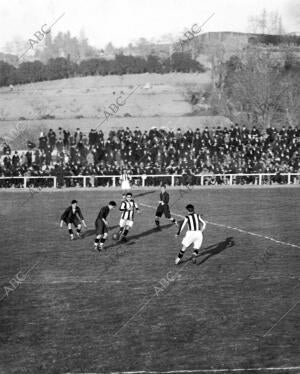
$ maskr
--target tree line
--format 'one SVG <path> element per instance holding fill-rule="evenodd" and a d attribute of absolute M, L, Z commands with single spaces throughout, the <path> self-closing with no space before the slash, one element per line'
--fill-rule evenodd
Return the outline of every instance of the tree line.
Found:
<path fill-rule="evenodd" d="M 67 78 L 74 77 L 83 76 L 136 74 L 147 73 L 159 73 L 161 74 L 173 72 L 204 72 L 206 68 L 197 61 L 192 59 L 189 53 L 181 53 L 175 52 L 166 59 L 162 59 L 153 54 L 146 57 L 129 56 L 121 54 L 117 55 L 111 60 L 100 58 L 91 58 L 77 63 L 72 61 L 69 57 L 67 58 L 62 57 L 50 59 L 45 64 L 40 61 L 26 62 L 22 63 L 17 67 L 0 60 L 0 86 L 6 86 Z"/>

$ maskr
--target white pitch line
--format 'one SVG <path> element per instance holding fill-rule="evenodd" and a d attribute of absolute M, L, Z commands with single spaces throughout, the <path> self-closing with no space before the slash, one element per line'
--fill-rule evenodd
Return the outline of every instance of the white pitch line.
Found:
<path fill-rule="evenodd" d="M 125 283 L 127 284 L 132 282 L 132 283 L 136 282 L 136 279 L 112 280 L 105 280 L 101 279 L 87 280 L 82 279 L 52 280 L 48 281 L 40 280 L 28 281 L 26 280 L 22 285 L 40 285 L 63 284 L 93 284 L 102 283 L 104 282 L 108 284 L 118 284 Z M 283 276 L 268 276 L 267 278 L 263 276 L 254 276 L 247 279 L 254 280 L 272 280 L 291 279 L 295 280 L 300 281 L 300 278 L 295 276 L 287 275 L 286 276 L 282 275 Z M 158 279 L 146 278 L 142 281 L 146 284 L 149 283 L 155 283 Z M 188 281 L 194 279 L 193 277 L 185 277 L 185 281 Z M 233 278 L 238 281 L 243 281 L 245 278 Z M 131 289 L 143 289 L 146 287 L 134 287 Z M 179 278 L 177 278 L 176 281 L 183 281 Z"/>
<path fill-rule="evenodd" d="M 229 226 L 222 224 L 215 223 L 213 222 L 207 221 L 208 223 L 216 226 L 223 227 L 241 232 L 241 233 L 245 233 L 249 235 L 255 236 L 272 241 L 279 244 L 283 244 L 284 245 L 293 247 L 298 248 L 300 249 L 300 246 L 286 242 L 280 241 L 275 239 L 271 237 L 265 236 L 264 235 L 255 233 L 241 229 Z"/>
<path fill-rule="evenodd" d="M 143 371 L 145 370 L 137 371 L 121 371 L 106 373 L 93 372 L 79 373 L 75 373 L 78 374 L 175 374 L 180 373 L 178 374 L 201 373 L 226 373 L 241 372 L 264 371 L 270 371 L 299 370 L 300 366 L 292 366 L 290 367 L 278 367 L 256 368 L 245 368 L 223 369 L 209 369 L 187 370 L 183 370 L 161 371 Z M 66 373 L 67 374 L 75 374 L 70 372 Z"/>
<path fill-rule="evenodd" d="M 45 284 L 49 285 L 54 284 L 76 283 L 89 283 L 87 284 L 94 283 L 99 283 L 99 282 L 103 283 L 103 279 L 88 280 L 80 279 L 55 279 L 57 280 L 43 281 L 45 280 L 38 281 L 40 280 L 31 281 L 27 281 L 23 283 L 26 284 L 34 284 L 41 285 Z M 106 281 L 106 283 L 114 283 L 118 284 L 125 281 L 116 280 L 114 281 Z"/>
<path fill-rule="evenodd" d="M 209 221 L 205 221 L 210 224 L 217 226 L 222 227 L 233 230 L 250 235 L 258 237 L 275 242 L 275 243 L 284 245 L 289 246 L 300 249 L 300 246 L 286 242 L 280 241 L 275 239 L 268 236 L 263 236 L 265 235 L 255 233 L 241 229 L 222 224 L 216 223 Z M 141 203 L 139 205 L 154 209 L 156 208 L 147 204 Z M 172 213 L 174 215 L 182 218 L 186 218 L 183 215 Z"/>

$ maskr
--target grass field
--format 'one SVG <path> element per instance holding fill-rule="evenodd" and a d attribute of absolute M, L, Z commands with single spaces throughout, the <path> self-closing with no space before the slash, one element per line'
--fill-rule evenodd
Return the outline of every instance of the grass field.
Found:
<path fill-rule="evenodd" d="M 109 239 L 102 254 L 93 251 L 93 223 L 100 207 L 112 199 L 120 201 L 120 191 L 75 191 L 41 192 L 25 203 L 29 193 L 1 192 L 0 197 L 1 204 L 0 273 L 1 290 L 0 315 L 0 374 L 71 373 L 108 373 L 121 371 L 219 373 L 247 372 L 256 373 L 300 373 L 300 264 L 300 188 L 242 189 L 209 189 L 186 191 L 171 191 L 171 212 L 185 215 L 184 206 L 191 201 L 209 222 L 204 236 L 203 251 L 196 265 L 186 261 L 175 268 L 174 260 L 181 246 L 181 239 L 174 238 L 177 229 L 164 219 L 160 233 L 154 230 L 154 208 L 158 200 L 158 191 L 135 191 L 136 201 L 141 204 L 142 211 L 129 235 L 129 242 L 121 245 Z M 63 210 L 73 198 L 78 199 L 88 224 L 82 240 L 69 241 L 66 229 L 59 229 L 59 219 Z M 109 220 L 115 233 L 119 219 L 119 211 L 113 211 Z M 234 246 L 227 246 L 225 240 L 233 236 Z M 189 260 L 191 253 L 190 249 L 183 259 Z"/>
<path fill-rule="evenodd" d="M 108 110 L 109 105 L 115 102 L 116 98 L 124 92 L 122 100 L 139 85 L 139 89 L 118 114 L 123 117 L 126 112 L 135 117 L 146 116 L 180 116 L 192 112 L 192 106 L 185 101 L 184 94 L 191 90 L 199 92 L 207 86 L 211 80 L 210 71 L 198 74 L 181 73 L 159 74 L 133 74 L 121 76 L 113 75 L 104 77 L 100 76 L 72 78 L 21 85 L 17 85 L 12 92 L 8 87 L 0 87 L 0 120 L 16 120 L 24 116 L 27 120 L 40 119 L 46 115 L 55 116 L 54 125 L 62 119 L 74 119 L 79 116 L 83 118 L 104 118 L 104 110 Z M 148 84 L 150 88 L 143 88 Z"/>

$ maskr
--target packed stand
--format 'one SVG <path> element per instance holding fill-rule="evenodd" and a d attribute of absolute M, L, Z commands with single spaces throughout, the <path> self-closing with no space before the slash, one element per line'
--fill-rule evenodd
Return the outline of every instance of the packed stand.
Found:
<path fill-rule="evenodd" d="M 235 174 L 276 173 L 274 177 L 265 179 L 264 183 L 287 183 L 280 173 L 294 173 L 300 171 L 299 147 L 300 131 L 297 127 L 283 127 L 279 130 L 273 127 L 269 128 L 265 131 L 261 131 L 254 126 L 249 130 L 245 126 L 234 125 L 230 128 L 222 127 L 194 131 L 188 130 L 184 132 L 180 129 L 174 130 L 153 128 L 149 131 L 142 132 L 138 127 L 133 131 L 128 128 L 110 131 L 106 140 L 102 131 L 91 130 L 89 134 L 83 134 L 78 127 L 73 134 L 61 128 L 56 132 L 51 129 L 47 134 L 40 134 L 38 147 L 31 143 L 27 151 L 23 152 L 11 150 L 8 144 L 3 144 L 3 156 L 1 157 L 0 176 L 5 177 L 24 176 L 28 177 L 51 176 L 57 176 L 58 187 L 82 185 L 82 179 L 75 177 L 81 175 L 103 176 L 120 175 L 125 167 L 133 175 L 182 174 L 184 178 L 176 178 L 176 184 L 200 184 L 200 178 L 195 175 L 202 174 L 211 176 L 204 179 L 204 184 L 219 184 L 228 183 L 227 179 L 221 176 L 214 177 L 215 174 Z M 87 179 L 87 186 L 105 186 L 111 184 L 111 178 L 94 178 Z M 23 187 L 23 180 L 0 180 L 0 187 Z M 29 183 L 35 186 L 49 187 L 53 186 L 53 180 L 29 179 Z M 257 178 L 253 176 L 235 177 L 235 183 L 255 183 Z M 146 178 L 145 185 L 160 184 L 161 178 Z M 134 182 L 141 184 L 141 177 Z M 167 178 L 166 182 L 170 182 L 171 178 Z"/>

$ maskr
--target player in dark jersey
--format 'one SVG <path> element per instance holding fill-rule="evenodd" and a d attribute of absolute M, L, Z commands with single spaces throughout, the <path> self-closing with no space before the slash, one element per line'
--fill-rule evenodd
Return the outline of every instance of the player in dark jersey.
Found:
<path fill-rule="evenodd" d="M 79 239 L 80 237 L 81 227 L 82 229 L 81 223 L 86 227 L 87 227 L 84 220 L 81 210 L 77 205 L 77 201 L 76 200 L 72 200 L 71 205 L 64 212 L 61 217 L 60 228 L 61 226 L 62 229 L 64 221 L 67 225 L 70 236 L 70 239 L 73 240 L 74 236 L 72 228 L 72 223 L 76 228 L 76 234 Z"/>
<path fill-rule="evenodd" d="M 114 201 L 110 201 L 107 206 L 102 207 L 97 217 L 95 222 L 96 232 L 96 237 L 94 242 L 94 246 L 98 251 L 102 250 L 106 239 L 107 239 L 109 226 L 108 224 L 107 217 L 110 211 L 116 207 L 116 202 Z"/>
<path fill-rule="evenodd" d="M 176 235 L 178 237 L 183 230 L 186 224 L 188 225 L 188 229 L 182 241 L 182 248 L 179 253 L 175 260 L 175 264 L 178 265 L 182 258 L 187 248 L 192 244 L 194 245 L 193 260 L 194 264 L 196 262 L 196 258 L 198 254 L 198 252 L 201 247 L 203 239 L 203 234 L 201 233 L 205 230 L 206 222 L 201 218 L 200 214 L 194 213 L 194 206 L 191 204 L 187 204 L 186 208 L 189 214 L 185 218 L 183 222 Z"/>
<path fill-rule="evenodd" d="M 158 207 L 157 206 L 155 221 L 157 228 L 161 227 L 160 226 L 160 222 L 159 220 L 162 216 L 163 213 L 167 219 L 168 219 L 177 226 L 178 224 L 175 218 L 172 217 L 170 212 L 169 203 L 169 195 L 166 191 L 166 185 L 162 185 L 161 187 L 160 200 Z"/>
<path fill-rule="evenodd" d="M 132 228 L 134 221 L 134 214 L 136 210 L 139 214 L 139 208 L 137 204 L 134 200 L 131 192 L 128 192 L 125 197 L 125 200 L 123 200 L 119 209 L 122 213 L 119 224 L 120 226 L 119 235 L 118 233 L 119 240 L 127 241 L 127 239 L 126 238 L 130 228 Z"/>

